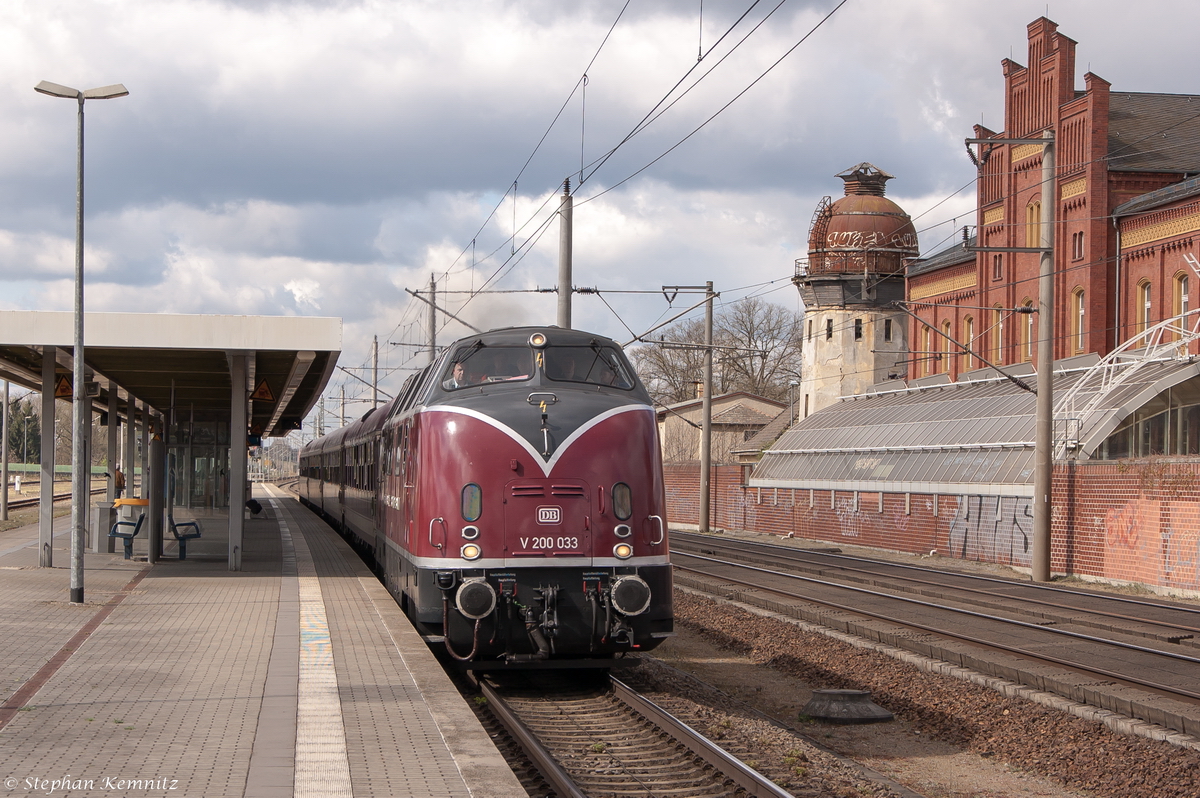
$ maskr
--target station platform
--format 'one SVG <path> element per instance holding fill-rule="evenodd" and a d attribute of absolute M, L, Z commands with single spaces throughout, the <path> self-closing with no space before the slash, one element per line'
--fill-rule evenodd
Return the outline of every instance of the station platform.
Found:
<path fill-rule="evenodd" d="M 343 540 L 292 496 L 272 485 L 254 486 L 265 512 L 246 521 L 241 572 L 228 570 L 228 524 L 212 520 L 179 561 L 175 542 L 168 533 L 165 557 L 153 566 L 118 553 L 85 555 L 85 605 L 69 604 L 68 518 L 55 519 L 55 568 L 37 568 L 37 525 L 0 532 L 0 776 L 7 795 L 315 796 L 461 796 L 511 798 L 525 793 L 489 737 L 392 598 Z"/>

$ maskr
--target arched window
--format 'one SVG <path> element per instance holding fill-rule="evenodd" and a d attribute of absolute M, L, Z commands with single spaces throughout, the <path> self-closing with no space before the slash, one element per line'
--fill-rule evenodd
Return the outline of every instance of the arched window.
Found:
<path fill-rule="evenodd" d="M 1136 321 L 1138 334 L 1144 333 L 1149 328 L 1152 315 L 1152 284 L 1147 280 L 1142 280 L 1137 286 L 1135 294 L 1136 298 Z"/>
<path fill-rule="evenodd" d="M 927 325 L 923 328 L 923 349 L 921 357 L 925 365 L 923 373 L 927 376 L 936 372 L 937 368 L 936 361 L 937 357 L 933 349 L 933 343 L 932 338 L 933 332 L 932 328 Z"/>
<path fill-rule="evenodd" d="M 951 373 L 951 358 L 954 348 L 952 342 L 952 326 L 951 321 L 947 320 L 943 322 L 942 329 L 943 359 L 942 368 L 946 373 Z"/>
<path fill-rule="evenodd" d="M 1173 315 L 1182 316 L 1190 311 L 1190 282 L 1188 273 L 1181 272 L 1176 274 L 1174 278 Z M 1181 319 L 1181 326 L 1190 328 L 1194 326 L 1192 319 Z"/>
<path fill-rule="evenodd" d="M 1072 339 L 1074 352 L 1081 353 L 1086 350 L 1086 316 L 1085 293 L 1083 287 L 1077 287 L 1072 293 Z"/>
<path fill-rule="evenodd" d="M 1041 205 L 1040 200 L 1034 200 L 1027 205 L 1026 210 L 1026 247 L 1036 248 L 1041 246 L 1041 235 L 1040 231 L 1041 213 Z"/>
<path fill-rule="evenodd" d="M 963 341 L 966 345 L 969 351 L 964 353 L 963 358 L 963 370 L 970 370 L 974 368 L 974 357 L 972 353 L 975 352 L 975 345 L 974 322 L 973 317 L 967 315 L 963 322 Z"/>
<path fill-rule="evenodd" d="M 993 310 L 993 321 L 990 334 L 991 338 L 991 345 L 990 350 L 992 363 L 996 365 L 1002 365 L 1004 361 L 1003 355 L 1004 341 L 1004 322 L 1003 309 L 998 303 Z"/>
<path fill-rule="evenodd" d="M 1027 361 L 1033 360 L 1034 345 L 1035 338 L 1034 327 L 1034 314 L 1030 312 L 1024 314 L 1024 322 L 1020 326 L 1020 356 L 1022 360 Z M 1021 305 L 1026 308 L 1032 308 L 1033 304 L 1031 299 L 1025 299 Z"/>

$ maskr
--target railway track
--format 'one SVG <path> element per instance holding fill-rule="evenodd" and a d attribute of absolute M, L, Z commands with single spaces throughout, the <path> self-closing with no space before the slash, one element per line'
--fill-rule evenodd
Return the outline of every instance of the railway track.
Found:
<path fill-rule="evenodd" d="M 36 496 L 26 499 L 10 500 L 8 504 L 9 510 L 38 506 L 41 498 Z M 64 493 L 54 494 L 53 501 L 56 502 L 63 500 L 70 499 L 72 494 L 69 492 Z M 91 495 L 101 494 L 106 492 L 106 488 L 92 488 Z"/>
<path fill-rule="evenodd" d="M 790 547 L 677 533 L 673 535 L 672 554 L 677 584 L 731 597 L 1048 692 L 1195 735 L 1200 731 L 1200 608 L 1183 604 L 936 570 Z"/>
<path fill-rule="evenodd" d="M 788 793 L 612 676 L 575 671 L 567 674 L 542 672 L 535 679 L 525 674 L 494 675 L 479 683 L 488 708 L 529 757 L 559 798 L 585 798 L 589 796 L 674 796 L 704 798 L 741 795 L 785 797 Z"/>

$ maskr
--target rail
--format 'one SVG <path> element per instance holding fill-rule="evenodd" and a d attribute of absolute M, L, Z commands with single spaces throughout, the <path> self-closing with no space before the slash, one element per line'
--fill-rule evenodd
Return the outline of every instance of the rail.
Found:
<path fill-rule="evenodd" d="M 551 684 L 533 688 L 536 698 L 510 696 L 483 680 L 479 684 L 491 712 L 521 747 L 549 785 L 563 798 L 584 798 L 589 794 L 624 794 L 631 785 L 650 794 L 677 794 L 682 784 L 692 784 L 694 795 L 728 795 L 731 791 L 758 798 L 789 798 L 790 794 L 651 701 L 610 675 L 606 691 L 580 699 L 577 686 L 558 690 Z M 636 755 L 625 761 L 615 742 L 611 749 L 603 742 L 593 743 L 594 756 L 614 757 L 615 765 L 598 768 L 577 756 L 580 739 L 603 739 L 619 738 L 621 743 L 636 749 Z M 526 724 L 520 706 L 533 717 L 551 707 L 549 730 L 571 729 L 561 762 L 555 755 L 556 741 L 545 741 L 546 732 L 538 732 L 536 719 Z M 629 728 L 616 735 L 611 711 L 615 703 Z M 682 756 L 689 761 L 678 766 L 664 767 L 669 759 Z M 649 754 L 645 747 L 653 745 L 661 748 L 661 755 Z M 611 780 L 597 784 L 602 769 Z M 580 783 L 581 778 L 590 783 L 590 790 Z"/>
<path fill-rule="evenodd" d="M 40 503 L 40 497 L 35 496 L 28 499 L 9 500 L 8 507 L 10 510 L 36 506 Z M 53 495 L 53 501 L 56 502 L 71 498 L 72 494 L 68 492 Z M 107 488 L 93 488 L 89 495 L 96 495 L 106 492 Z"/>

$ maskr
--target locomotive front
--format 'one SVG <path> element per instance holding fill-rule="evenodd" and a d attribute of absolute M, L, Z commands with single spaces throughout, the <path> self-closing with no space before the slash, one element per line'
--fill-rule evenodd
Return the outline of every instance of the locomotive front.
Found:
<path fill-rule="evenodd" d="M 500 663 L 605 659 L 627 651 L 650 649 L 672 633 L 671 586 L 664 487 L 655 416 L 648 394 L 614 342 L 574 330 L 521 328 L 483 334 L 457 342 L 444 357 L 434 385 L 411 430 L 414 482 L 405 548 L 413 565 L 406 597 L 420 622 L 441 628 L 450 654 L 477 667 Z"/>

